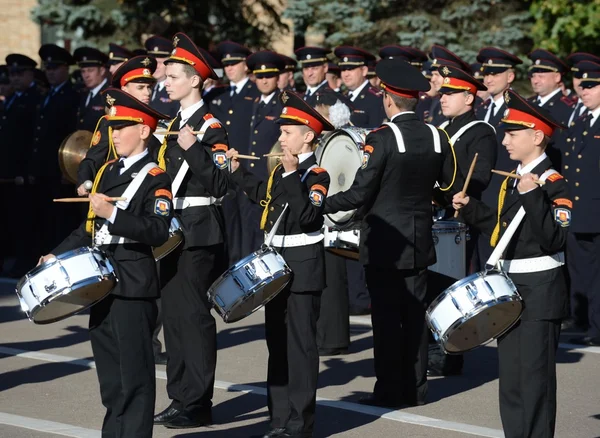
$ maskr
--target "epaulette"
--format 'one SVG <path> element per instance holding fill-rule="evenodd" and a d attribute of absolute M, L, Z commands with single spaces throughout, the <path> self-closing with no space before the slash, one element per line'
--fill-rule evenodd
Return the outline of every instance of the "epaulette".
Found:
<path fill-rule="evenodd" d="M 222 127 L 223 126 L 219 123 L 214 123 L 209 126 L 209 127 L 213 129 L 217 129 Z M 216 118 L 210 113 L 208 113 L 202 118 L 206 121 L 212 118 Z"/>
<path fill-rule="evenodd" d="M 547 179 L 547 181 L 554 182 L 558 180 L 564 179 L 564 178 L 561 174 L 557 173 L 552 173 Z"/>
<path fill-rule="evenodd" d="M 575 105 L 575 101 L 570 97 L 568 96 L 564 96 L 559 100 L 564 103 L 570 107 L 572 107 Z"/>
<path fill-rule="evenodd" d="M 166 172 L 159 167 L 154 167 L 147 173 L 153 176 L 156 176 L 160 174 L 164 173 Z"/>
<path fill-rule="evenodd" d="M 106 165 L 107 164 L 111 164 L 119 160 L 119 158 L 114 158 L 114 159 L 107 161 Z"/>
<path fill-rule="evenodd" d="M 383 125 L 379 127 L 370 131 L 370 134 L 378 131 L 385 128 L 389 128 L 389 126 L 387 125 Z"/>
<path fill-rule="evenodd" d="M 228 146 L 224 144 L 217 144 L 219 143 L 212 145 L 212 151 L 214 152 L 218 151 L 222 151 L 226 152 L 228 150 Z"/>
<path fill-rule="evenodd" d="M 370 86 L 368 90 L 370 93 L 376 96 L 381 97 L 382 93 L 382 91 L 377 89 L 374 87 Z"/>
<path fill-rule="evenodd" d="M 315 167 L 311 169 L 311 173 L 312 172 L 316 174 L 319 174 L 325 172 L 327 172 L 326 169 L 319 167 Z"/>

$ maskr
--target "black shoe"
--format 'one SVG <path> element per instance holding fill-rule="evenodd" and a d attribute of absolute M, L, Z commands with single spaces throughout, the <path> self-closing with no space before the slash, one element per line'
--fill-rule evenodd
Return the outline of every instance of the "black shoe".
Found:
<path fill-rule="evenodd" d="M 164 410 L 158 414 L 154 415 L 154 424 L 160 425 L 165 424 L 171 421 L 177 417 L 182 411 L 173 407 L 173 403 Z"/>
<path fill-rule="evenodd" d="M 600 337 L 599 337 L 583 336 L 585 337 L 581 337 L 571 338 L 569 341 L 570 343 L 578 345 L 589 346 L 600 346 Z"/>
<path fill-rule="evenodd" d="M 165 427 L 172 429 L 177 429 L 196 428 L 212 424 L 212 415 L 211 408 L 196 408 L 194 409 L 184 410 L 176 417 L 171 421 L 165 424 Z"/>
<path fill-rule="evenodd" d="M 279 437 L 286 432 L 285 428 L 281 427 L 277 428 L 271 428 L 268 432 L 263 435 L 253 435 L 252 438 L 264 438 Z"/>
<path fill-rule="evenodd" d="M 401 400 L 396 400 L 386 399 L 378 397 L 373 394 L 368 395 L 359 399 L 358 403 L 365 405 L 380 407 L 396 409 L 402 407 L 403 403 Z"/>
<path fill-rule="evenodd" d="M 329 356 L 344 355 L 348 354 L 348 349 L 346 348 L 319 348 L 318 352 L 319 356 Z"/>
<path fill-rule="evenodd" d="M 155 364 L 160 365 L 166 365 L 167 363 L 167 357 L 168 357 L 166 352 L 164 353 L 161 352 L 161 353 L 156 354 L 154 357 Z"/>
<path fill-rule="evenodd" d="M 432 368 L 427 370 L 427 376 L 429 377 L 450 376 L 454 376 L 461 375 L 462 373 L 462 369 L 458 369 L 442 370 L 436 368 Z"/>
<path fill-rule="evenodd" d="M 569 318 L 561 322 L 561 331 L 564 332 L 585 332 L 587 329 L 578 324 L 574 319 Z"/>

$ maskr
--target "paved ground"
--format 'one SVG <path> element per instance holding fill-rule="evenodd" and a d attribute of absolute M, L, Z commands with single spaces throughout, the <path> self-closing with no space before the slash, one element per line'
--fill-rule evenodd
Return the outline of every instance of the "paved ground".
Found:
<path fill-rule="evenodd" d="M 87 331 L 87 315 L 79 315 L 51 325 L 38 326 L 26 320 L 18 305 L 13 284 L 0 279 L 0 438 L 57 438 L 61 437 L 98 438 L 104 410 L 99 400 L 98 388 Z M 426 406 L 396 411 L 366 407 L 356 403 L 357 399 L 371 390 L 374 382 L 372 363 L 372 341 L 369 318 L 355 317 L 352 326 L 352 343 L 349 355 L 322 359 L 319 383 L 316 437 L 416 437 L 449 438 L 474 436 L 503 437 L 498 413 L 496 349 L 493 345 L 481 348 L 466 355 L 463 376 L 431 379 L 429 401 Z M 187 437 L 227 438 L 246 437 L 263 432 L 266 428 L 267 413 L 265 405 L 266 349 L 263 330 L 264 313 L 259 312 L 235 324 L 219 323 L 219 349 L 214 414 L 215 426 L 176 433 L 158 425 L 154 430 L 154 437 Z M 563 343 L 559 352 L 559 380 L 557 437 L 590 438 L 600 437 L 600 348 L 579 348 Z M 157 366 L 157 411 L 169 404 L 164 388 L 165 380 L 164 367 Z"/>

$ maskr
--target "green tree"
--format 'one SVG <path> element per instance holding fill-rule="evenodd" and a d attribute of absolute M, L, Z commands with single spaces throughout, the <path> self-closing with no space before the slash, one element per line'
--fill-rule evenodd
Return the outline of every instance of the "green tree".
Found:
<path fill-rule="evenodd" d="M 564 57 L 573 52 L 582 51 L 597 53 L 600 48 L 600 0 L 582 0 L 576 1 L 554 0 L 533 0 L 530 9 L 531 15 L 535 18 L 535 23 L 532 29 L 532 35 L 536 46 L 544 48 Z"/>

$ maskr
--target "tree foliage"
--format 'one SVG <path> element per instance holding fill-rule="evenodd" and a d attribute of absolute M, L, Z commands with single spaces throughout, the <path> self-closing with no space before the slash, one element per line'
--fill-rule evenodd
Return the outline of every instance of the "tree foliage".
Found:
<path fill-rule="evenodd" d="M 600 0 L 580 0 L 576 1 L 554 0 L 533 0 L 530 9 L 531 14 L 535 20 L 535 24 L 532 30 L 532 34 L 537 46 L 550 50 L 562 56 L 578 51 L 584 51 L 598 54 L 600 47 Z"/>

